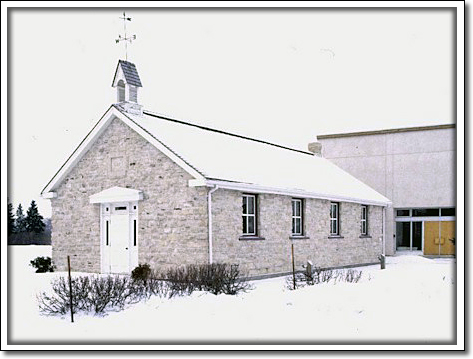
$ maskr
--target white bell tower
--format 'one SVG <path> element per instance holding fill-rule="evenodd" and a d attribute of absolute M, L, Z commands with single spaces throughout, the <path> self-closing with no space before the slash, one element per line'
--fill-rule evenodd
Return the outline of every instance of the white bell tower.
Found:
<path fill-rule="evenodd" d="M 122 60 L 119 60 L 113 81 L 112 86 L 117 89 L 117 105 L 125 111 L 137 115 L 142 115 L 142 106 L 138 102 L 138 90 L 142 85 L 138 73 L 134 64 L 130 62 Z"/>

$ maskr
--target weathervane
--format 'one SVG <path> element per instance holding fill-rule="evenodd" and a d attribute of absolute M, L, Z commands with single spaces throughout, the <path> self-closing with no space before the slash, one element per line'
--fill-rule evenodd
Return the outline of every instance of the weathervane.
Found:
<path fill-rule="evenodd" d="M 123 38 L 120 34 L 118 37 L 118 39 L 116 39 L 116 43 L 118 43 L 121 41 L 125 41 L 125 59 L 127 62 L 127 43 L 130 42 L 130 43 L 134 40 L 136 39 L 136 35 L 132 35 L 129 37 L 127 37 L 126 30 L 126 21 L 131 21 L 131 17 L 126 17 L 126 15 L 124 11 L 123 13 L 123 17 L 120 17 L 120 19 L 123 19 L 124 23 L 124 36 Z"/>

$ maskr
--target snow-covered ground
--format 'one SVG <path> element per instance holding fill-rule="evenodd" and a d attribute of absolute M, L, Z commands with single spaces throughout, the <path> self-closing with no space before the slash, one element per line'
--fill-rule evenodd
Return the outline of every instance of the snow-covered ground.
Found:
<path fill-rule="evenodd" d="M 155 298 L 131 306 L 120 312 L 109 312 L 105 317 L 77 314 L 74 323 L 70 323 L 70 316 L 44 316 L 39 313 L 36 298 L 37 292 L 50 290 L 50 281 L 55 276 L 67 276 L 65 272 L 37 274 L 28 262 L 38 256 L 51 256 L 51 246 L 9 246 L 9 344 L 46 343 L 130 344 L 189 343 L 225 343 L 270 344 L 293 343 L 309 344 L 322 343 L 431 344 L 453 342 L 455 323 L 455 259 L 428 259 L 420 256 L 404 255 L 388 257 L 385 271 L 380 269 L 378 265 L 358 268 L 364 272 L 362 278 L 358 284 L 342 283 L 331 283 L 302 288 L 295 291 L 286 290 L 285 278 L 274 278 L 252 282 L 254 290 L 235 296 L 194 292 L 191 296 L 168 299 Z"/>

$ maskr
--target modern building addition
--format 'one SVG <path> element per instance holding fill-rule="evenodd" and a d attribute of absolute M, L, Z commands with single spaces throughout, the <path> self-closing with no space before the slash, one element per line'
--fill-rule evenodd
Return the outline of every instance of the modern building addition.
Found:
<path fill-rule="evenodd" d="M 455 185 L 456 145 L 455 138 L 455 124 L 441 125 L 322 135 L 318 138 L 323 156 L 392 200 L 392 207 L 387 209 L 386 254 L 392 254 L 401 250 L 418 250 L 427 255 L 455 255 L 456 192 Z"/>

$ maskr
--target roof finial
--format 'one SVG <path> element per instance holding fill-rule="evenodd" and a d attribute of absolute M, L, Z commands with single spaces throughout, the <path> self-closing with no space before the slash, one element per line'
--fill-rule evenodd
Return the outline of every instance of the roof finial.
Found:
<path fill-rule="evenodd" d="M 131 17 L 126 17 L 125 10 L 123 13 L 123 17 L 120 17 L 120 19 L 123 19 L 124 23 L 124 36 L 123 38 L 120 34 L 118 37 L 118 39 L 116 39 L 116 43 L 118 43 L 121 41 L 125 41 L 125 59 L 127 62 L 127 43 L 130 42 L 130 43 L 134 40 L 136 39 L 136 35 L 132 35 L 129 37 L 127 37 L 126 30 L 126 21 L 131 21 Z"/>

